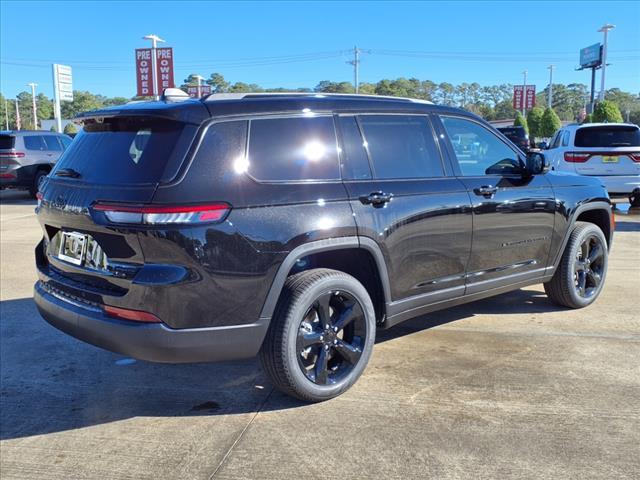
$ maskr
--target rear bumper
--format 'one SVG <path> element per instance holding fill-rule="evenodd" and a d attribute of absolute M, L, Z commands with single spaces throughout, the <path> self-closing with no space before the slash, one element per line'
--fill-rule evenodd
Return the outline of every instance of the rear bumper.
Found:
<path fill-rule="evenodd" d="M 608 192 L 611 197 L 622 196 L 627 196 L 632 193 L 635 189 L 640 188 L 640 175 L 625 175 L 621 176 L 600 176 L 598 177 L 603 183 Z"/>
<path fill-rule="evenodd" d="M 36 165 L 20 166 L 11 165 L 7 168 L 0 169 L 0 187 L 5 188 L 29 188 L 33 186 L 35 175 L 41 165 L 37 164 Z"/>
<path fill-rule="evenodd" d="M 54 327 L 76 338 L 107 350 L 135 358 L 154 362 L 175 363 L 203 362 L 247 358 L 255 356 L 260 349 L 269 324 L 268 319 L 262 319 L 256 323 L 234 326 L 185 329 L 172 329 L 163 324 L 150 324 L 116 320 L 105 315 L 101 309 L 74 303 L 45 291 L 38 281 L 34 288 L 34 299 L 41 316 Z"/>

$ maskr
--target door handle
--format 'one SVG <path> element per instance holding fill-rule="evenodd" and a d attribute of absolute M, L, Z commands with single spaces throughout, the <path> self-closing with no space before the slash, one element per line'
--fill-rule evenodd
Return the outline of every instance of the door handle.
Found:
<path fill-rule="evenodd" d="M 489 185 L 487 186 L 482 186 L 475 188 L 474 187 L 474 192 L 476 195 L 483 196 L 486 198 L 490 198 L 498 191 L 498 187 L 494 187 L 494 186 Z"/>
<path fill-rule="evenodd" d="M 393 194 L 385 193 L 381 191 L 377 191 L 367 195 L 360 196 L 359 199 L 363 204 L 368 205 L 372 205 L 375 207 L 380 207 L 392 200 Z"/>

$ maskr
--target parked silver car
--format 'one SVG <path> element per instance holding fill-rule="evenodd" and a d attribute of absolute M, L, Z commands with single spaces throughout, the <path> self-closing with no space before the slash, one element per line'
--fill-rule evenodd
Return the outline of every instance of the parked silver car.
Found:
<path fill-rule="evenodd" d="M 71 144 L 72 140 L 69 136 L 53 132 L 20 130 L 21 131 L 0 131 L 0 189 L 15 188 L 28 189 L 31 195 L 35 197 L 42 179 L 50 172 L 53 166 L 64 151 Z"/>

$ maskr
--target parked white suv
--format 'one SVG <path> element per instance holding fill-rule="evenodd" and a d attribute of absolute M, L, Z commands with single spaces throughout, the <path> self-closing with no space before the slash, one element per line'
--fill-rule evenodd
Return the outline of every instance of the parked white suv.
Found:
<path fill-rule="evenodd" d="M 611 123 L 594 123 L 581 125 L 577 124 L 566 126 L 557 131 L 550 141 L 546 154 L 554 170 L 582 175 L 600 177 L 611 197 L 627 197 L 633 206 L 640 206 L 640 127 L 633 124 Z"/>

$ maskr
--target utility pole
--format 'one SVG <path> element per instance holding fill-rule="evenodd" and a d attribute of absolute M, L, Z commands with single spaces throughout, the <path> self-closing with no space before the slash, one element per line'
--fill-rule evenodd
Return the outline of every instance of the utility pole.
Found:
<path fill-rule="evenodd" d="M 21 121 L 19 107 L 18 99 L 15 99 L 16 119 L 16 128 L 17 130 L 21 130 Z"/>
<path fill-rule="evenodd" d="M 143 37 L 143 39 L 150 40 L 152 41 L 152 73 L 153 91 L 154 99 L 159 101 L 159 94 L 157 72 L 157 42 L 166 42 L 155 34 L 150 34 Z"/>
<path fill-rule="evenodd" d="M 529 71 L 525 70 L 522 72 L 524 76 L 523 94 L 522 109 L 522 113 L 523 117 L 525 117 L 526 111 L 526 102 L 527 82 L 527 74 L 528 72 Z"/>
<path fill-rule="evenodd" d="M 8 101 L 5 97 L 5 116 L 6 130 L 9 130 L 9 125 L 8 108 Z"/>
<path fill-rule="evenodd" d="M 26 85 L 31 87 L 32 97 L 32 102 L 33 122 L 33 126 L 34 130 L 38 130 L 37 115 L 37 111 L 35 93 L 35 88 L 38 84 L 32 82 Z"/>
<path fill-rule="evenodd" d="M 548 68 L 550 72 L 549 82 L 548 99 L 548 108 L 552 108 L 553 85 L 553 69 L 556 67 L 553 65 L 549 65 Z"/>
<path fill-rule="evenodd" d="M 359 67 L 360 61 L 359 57 L 361 52 L 355 45 L 353 50 L 354 54 L 354 60 L 346 62 L 349 64 L 354 66 L 354 83 L 355 93 L 358 94 L 359 90 Z"/>
<path fill-rule="evenodd" d="M 608 31 L 614 29 L 616 25 L 608 24 L 604 24 L 597 32 L 604 32 L 604 37 L 602 59 L 601 86 L 599 97 L 599 101 L 603 101 L 605 97 L 605 74 L 607 63 L 607 55 Z"/>
<path fill-rule="evenodd" d="M 202 96 L 202 81 L 205 78 L 200 75 L 196 75 L 195 78 L 197 81 L 197 97 L 199 100 Z"/>

